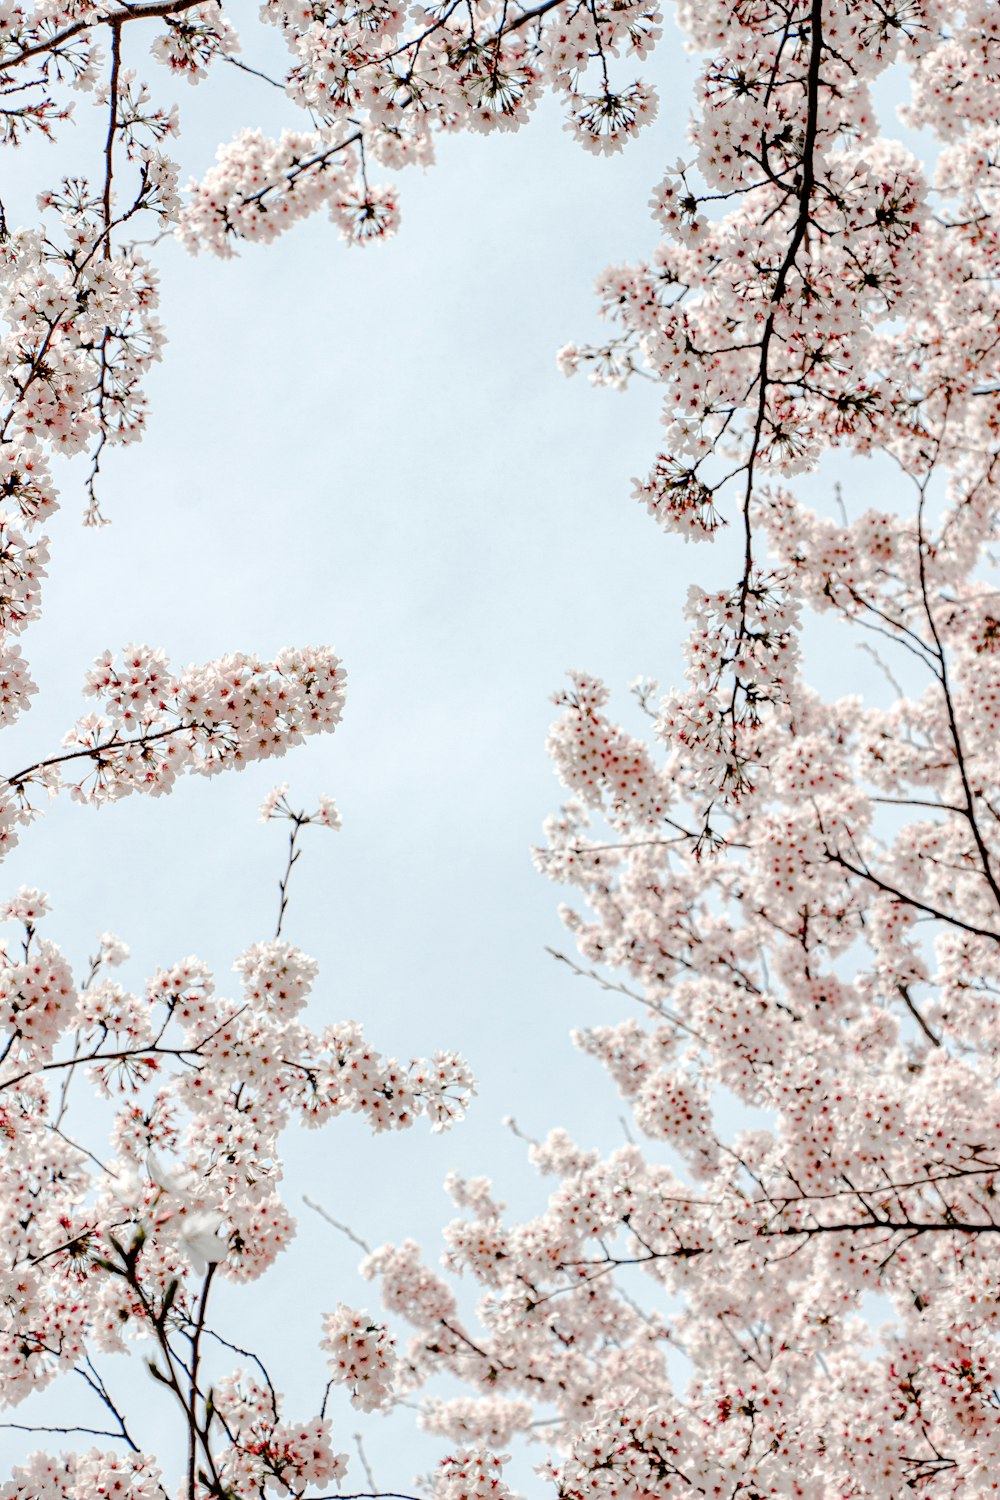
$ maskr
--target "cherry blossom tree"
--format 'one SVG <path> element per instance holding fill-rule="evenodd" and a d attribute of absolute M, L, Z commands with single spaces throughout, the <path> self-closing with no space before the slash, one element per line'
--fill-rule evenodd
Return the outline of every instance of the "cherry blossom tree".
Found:
<path fill-rule="evenodd" d="M 686 685 L 663 694 L 648 680 L 634 686 L 650 732 L 640 737 L 615 722 L 605 684 L 579 671 L 561 694 L 549 752 L 571 799 L 550 822 L 537 864 L 576 897 L 563 914 L 580 952 L 563 960 L 633 1006 L 631 1018 L 576 1034 L 579 1048 L 605 1065 L 647 1145 L 600 1155 L 557 1131 L 530 1150 L 536 1168 L 555 1180 L 546 1213 L 510 1223 L 485 1179 L 453 1184 L 461 1216 L 447 1229 L 445 1265 L 481 1290 L 477 1324 L 460 1320 L 446 1279 L 422 1267 L 415 1245 L 383 1249 L 371 1259 L 390 1307 L 412 1323 L 411 1379 L 448 1369 L 481 1393 L 431 1407 L 434 1429 L 469 1440 L 484 1467 L 541 1419 L 550 1454 L 542 1470 L 560 1497 L 992 1495 L 1000 1468 L 1000 1363 L 991 1267 L 1000 1230 L 997 1059 L 1000 827 L 996 756 L 1000 600 L 991 550 L 997 528 L 997 12 L 994 6 L 752 3 L 679 7 L 704 63 L 689 150 L 655 190 L 651 206 L 665 237 L 650 262 L 610 269 L 599 283 L 607 342 L 563 350 L 564 367 L 619 387 L 642 374 L 664 386 L 665 445 L 636 494 L 660 525 L 690 541 L 716 540 L 733 566 L 730 587 L 689 589 Z M 824 697 L 801 632 L 809 611 L 875 649 L 892 689 L 888 705 Z M 796 492 L 831 451 L 891 460 L 897 481 L 874 498 L 865 466 L 851 467 L 850 509 L 816 512 Z M 927 164 L 879 132 L 871 88 L 890 67 L 908 74 L 907 126 L 938 136 Z"/>
<path fill-rule="evenodd" d="M 363 1411 L 423 1395 L 422 1422 L 448 1442 L 432 1485 L 440 1500 L 507 1496 L 506 1452 L 520 1436 L 538 1442 L 539 1485 L 567 1500 L 704 1496 L 898 1497 L 995 1494 L 1000 1470 L 1000 1395 L 992 1258 L 997 1235 L 1000 798 L 995 755 L 1000 609 L 993 558 L 1000 395 L 996 198 L 1000 9 L 985 0 L 958 10 L 926 0 L 681 0 L 676 16 L 704 61 L 684 154 L 653 192 L 662 241 L 651 259 L 601 276 L 605 342 L 562 350 L 563 367 L 617 387 L 643 376 L 664 385 L 664 446 L 636 495 L 665 529 L 722 549 L 731 584 L 689 591 L 686 686 L 635 685 L 645 736 L 615 722 L 604 683 L 574 671 L 549 746 L 570 801 L 549 823 L 540 869 L 576 893 L 564 915 L 580 950 L 563 961 L 635 1008 L 630 1019 L 578 1033 L 578 1046 L 606 1066 L 647 1144 L 601 1155 L 555 1130 L 530 1156 L 554 1184 L 545 1213 L 512 1223 L 485 1178 L 454 1178 L 443 1275 L 408 1240 L 366 1258 L 389 1321 L 336 1301 L 316 1313 L 331 1376 Z M 337 825 L 330 801 L 305 814 L 278 788 L 263 810 L 291 825 L 276 933 L 240 957 L 241 998 L 220 1000 L 197 960 L 164 972 L 138 997 L 109 978 L 123 945 L 108 934 L 80 979 L 44 932 L 46 898 L 25 889 L 5 909 L 24 936 L 2 967 L 5 1278 L 0 1343 L 9 1399 L 76 1370 L 104 1410 L 103 1448 L 28 1461 L 0 1491 L 3 1500 L 177 1494 L 158 1459 L 133 1442 L 126 1407 L 94 1371 L 93 1353 L 135 1345 L 184 1434 L 184 1499 L 330 1494 L 347 1470 L 324 1410 L 289 1419 L 260 1354 L 242 1351 L 210 1319 L 213 1284 L 251 1280 L 273 1262 L 291 1230 L 278 1190 L 280 1130 L 357 1110 L 377 1130 L 460 1115 L 472 1086 L 465 1063 L 448 1053 L 403 1065 L 372 1051 L 353 1022 L 311 1031 L 303 1014 L 316 966 L 281 937 L 289 882 L 308 824 Z M 655 113 L 655 93 L 631 74 L 658 38 L 661 18 L 652 3 L 414 6 L 269 3 L 261 11 L 291 52 L 281 87 L 309 125 L 278 140 L 243 130 L 183 197 L 170 150 L 179 114 L 137 71 L 142 51 L 190 81 L 242 62 L 235 30 L 215 3 L 75 4 L 4 8 L 0 52 L 7 143 L 61 128 L 71 89 L 92 96 L 107 125 L 97 177 L 44 190 L 38 229 L 4 227 L 3 723 L 27 708 L 34 686 L 14 638 L 38 612 L 53 453 L 90 454 L 87 520 L 98 525 L 104 450 L 142 435 L 145 375 L 159 354 L 154 241 L 165 232 L 223 256 L 323 208 L 352 242 L 391 232 L 397 192 L 368 176 L 431 160 L 437 130 L 517 128 L 548 87 L 564 99 L 571 131 L 594 152 L 617 150 Z M 340 719 L 344 668 L 326 647 L 227 659 L 175 674 L 158 651 L 133 645 L 99 660 L 84 684 L 100 709 L 71 728 L 63 749 L 6 778 L 1 825 L 9 847 L 46 792 L 103 802 L 275 754 Z M 824 697 L 802 628 L 811 612 L 876 649 L 892 691 L 887 705 Z M 803 478 L 834 454 L 891 461 L 897 483 L 870 505 L 856 464 L 843 510 L 809 508 Z M 880 126 L 873 89 L 888 75 L 908 91 L 907 128 L 939 137 L 922 162 Z M 111 1155 L 73 1135 L 74 1105 L 87 1081 L 111 1107 Z M 463 1313 L 453 1275 L 481 1293 L 474 1318 Z M 870 1294 L 889 1310 L 874 1330 Z"/>
<path fill-rule="evenodd" d="M 342 1385 L 362 1412 L 395 1400 L 399 1360 L 385 1324 L 335 1298 L 316 1310 L 316 1336 L 329 1361 L 328 1391 L 302 1419 L 287 1414 L 262 1354 L 239 1345 L 217 1318 L 212 1287 L 258 1280 L 289 1241 L 294 1222 L 281 1197 L 280 1132 L 292 1122 L 314 1127 L 352 1111 L 377 1131 L 405 1128 L 419 1117 L 441 1130 L 461 1115 L 474 1088 L 464 1060 L 441 1050 L 405 1063 L 375 1051 L 354 1021 L 312 1028 L 304 1015 L 317 966 L 283 937 L 290 883 L 307 826 L 338 827 L 333 801 L 300 811 L 279 786 L 261 811 L 291 825 L 275 931 L 236 960 L 242 993 L 225 999 L 197 958 L 161 971 L 137 994 L 112 977 L 129 950 L 108 932 L 81 976 L 51 937 L 46 896 L 23 888 L 1 910 L 19 932 L 0 960 L 1 1207 L 8 1242 L 0 1301 L 0 1362 L 5 1402 L 14 1405 L 55 1380 L 82 1379 L 98 1414 L 91 1425 L 56 1429 L 78 1451 L 34 1454 L 0 1488 L 5 1500 L 89 1495 L 223 1497 L 329 1492 L 346 1474 L 326 1410 L 331 1387 Z M 0 13 L 0 128 L 8 148 L 39 135 L 56 140 L 80 101 L 101 123 L 91 177 L 39 183 L 37 225 L 17 228 L 0 204 L 3 390 L 0 627 L 0 724 L 13 724 L 37 692 L 17 638 L 38 615 L 49 547 L 43 530 L 56 505 L 52 460 L 82 455 L 88 463 L 86 523 L 101 526 L 100 480 L 112 448 L 141 439 L 146 419 L 145 379 L 162 352 L 155 248 L 166 234 L 222 255 L 324 208 L 350 243 L 386 236 L 396 224 L 395 189 L 369 182 L 369 172 L 431 161 L 436 130 L 514 128 L 549 84 L 565 98 L 573 129 L 594 151 L 617 149 L 654 111 L 652 92 L 608 72 L 622 50 L 643 56 L 659 30 L 650 1 L 578 12 L 569 27 L 557 4 L 478 11 L 275 5 L 262 12 L 281 77 L 242 62 L 235 29 L 217 3 L 45 3 Z M 63 744 L 2 776 L 0 837 L 5 853 L 60 792 L 93 804 L 169 792 L 180 772 L 208 775 L 278 755 L 341 721 L 345 668 L 330 647 L 290 647 L 268 662 L 240 653 L 177 672 L 157 648 L 133 644 L 102 654 L 83 681 L 94 708 L 67 731 Z M 202 183 L 178 193 L 176 85 L 233 65 L 280 89 L 303 123 L 277 140 L 243 129 Z M 163 1449 L 145 1452 L 133 1434 L 131 1395 L 104 1379 L 102 1356 L 129 1349 L 163 1401 Z M 459 1484 L 466 1460 L 446 1456 L 441 1474 Z"/>

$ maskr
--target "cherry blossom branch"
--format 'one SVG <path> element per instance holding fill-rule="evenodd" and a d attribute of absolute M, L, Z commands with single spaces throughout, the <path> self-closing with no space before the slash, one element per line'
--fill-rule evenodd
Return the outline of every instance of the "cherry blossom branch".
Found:
<path fill-rule="evenodd" d="M 831 862 L 864 880 L 903 904 L 923 912 L 929 916 L 976 936 L 983 937 L 995 943 L 1000 943 L 1000 933 L 965 921 L 953 913 L 947 913 L 911 894 L 906 893 L 881 878 L 868 868 L 855 865 L 838 853 L 828 849 L 824 851 Z"/>
<path fill-rule="evenodd" d="M 930 599 L 926 569 L 926 543 L 924 533 L 924 513 L 927 479 L 921 485 L 917 522 L 917 541 L 920 588 L 929 631 L 932 637 L 939 666 L 938 672 L 957 767 L 965 800 L 963 814 L 969 826 L 979 857 L 984 877 L 996 904 L 1000 909 L 1000 885 L 993 871 L 991 858 L 980 829 L 975 809 L 975 802 L 969 780 L 963 742 L 956 715 L 954 699 L 950 686 L 946 656 Z"/>
<path fill-rule="evenodd" d="M 176 1048 L 153 1044 L 120 1049 L 108 1052 L 97 1051 L 39 1064 L 25 1070 L 16 1076 L 0 1081 L 0 1090 L 14 1087 L 39 1073 L 68 1070 L 74 1071 L 87 1064 L 135 1060 L 140 1063 L 151 1057 L 175 1057 L 193 1066 L 190 1060 L 198 1054 L 200 1043 L 190 1048 Z"/>
<path fill-rule="evenodd" d="M 367 1255 L 372 1254 L 372 1247 L 362 1238 L 348 1226 L 335 1219 L 322 1205 L 317 1203 L 307 1195 L 303 1194 L 303 1202 L 329 1224 L 344 1235 Z"/>
<path fill-rule="evenodd" d="M 596 970 L 582 967 L 568 956 L 547 946 L 545 950 L 552 958 L 565 965 L 578 977 L 589 979 L 598 985 L 603 991 L 619 993 L 661 1016 L 679 1029 L 707 1046 L 707 1039 L 702 1035 L 693 1029 L 674 1012 L 660 1001 L 647 996 L 640 995 L 623 984 L 608 979 Z"/>
<path fill-rule="evenodd" d="M 140 1449 L 129 1432 L 123 1415 L 108 1391 L 105 1381 L 101 1377 L 88 1356 L 84 1353 L 82 1366 L 77 1364 L 76 1371 L 98 1398 L 101 1403 L 111 1414 L 118 1425 L 118 1432 L 114 1435 L 124 1441 L 132 1452 L 139 1453 Z M 160 1487 L 163 1496 L 167 1493 Z"/>
<path fill-rule="evenodd" d="M 8 72 L 36 56 L 56 51 L 67 41 L 94 28 L 105 26 L 120 30 L 127 23 L 149 19 L 160 19 L 179 14 L 203 4 L 205 0 L 154 0 L 149 4 L 123 7 L 115 12 L 88 16 L 70 24 L 49 38 L 21 49 L 15 56 L 0 61 L 0 74 Z"/>
<path fill-rule="evenodd" d="M 123 1440 L 123 1434 L 112 1430 L 91 1428 L 86 1426 L 75 1425 L 71 1426 L 48 1426 L 36 1424 L 24 1424 L 9 1422 L 0 1422 L 0 1429 L 36 1433 L 45 1433 L 65 1435 L 83 1434 L 109 1438 L 118 1441 Z"/>
<path fill-rule="evenodd" d="M 105 231 L 103 243 L 105 256 L 110 255 L 110 236 L 112 216 L 113 150 L 118 121 L 118 92 L 121 57 L 121 23 L 111 26 L 111 70 L 109 86 L 109 122 L 104 152 L 105 172 L 102 202 Z"/>
<path fill-rule="evenodd" d="M 195 1500 L 196 1491 L 197 1425 L 194 1415 L 200 1395 L 198 1377 L 202 1335 L 204 1330 L 208 1303 L 213 1278 L 217 1267 L 210 1263 L 203 1281 L 191 1341 L 191 1352 L 188 1401 L 192 1418 L 189 1429 L 188 1470 L 188 1487 L 191 1500 Z M 208 1419 L 206 1415 L 204 1431 L 200 1434 L 207 1449 Z"/>
<path fill-rule="evenodd" d="M 116 733 L 107 740 L 94 745 L 44 758 L 3 779 L 6 785 L 18 789 L 36 773 L 65 763 L 83 758 L 99 761 L 101 755 L 113 750 L 143 747 L 183 733 L 198 730 L 210 737 L 217 732 L 213 727 L 192 721 L 180 723 L 160 730 L 141 733 L 132 737 L 124 737 Z"/>
<path fill-rule="evenodd" d="M 753 546 L 751 512 L 756 459 L 760 446 L 766 414 L 769 376 L 769 354 L 779 308 L 784 299 L 787 283 L 810 224 L 812 198 L 816 183 L 815 160 L 819 121 L 819 98 L 823 49 L 823 0 L 810 0 L 810 40 L 806 87 L 806 114 L 803 146 L 800 161 L 800 176 L 797 185 L 798 210 L 783 260 L 779 268 L 761 338 L 759 371 L 757 378 L 758 396 L 750 449 L 746 467 L 746 486 L 743 509 L 744 531 L 744 558 L 741 588 L 741 610 L 745 609 L 753 568 Z"/>
<path fill-rule="evenodd" d="M 301 854 L 301 850 L 297 846 L 297 841 L 305 820 L 299 816 L 292 814 L 286 867 L 279 883 L 279 907 L 274 939 L 280 938 L 288 903 L 288 889 L 292 871 Z"/>

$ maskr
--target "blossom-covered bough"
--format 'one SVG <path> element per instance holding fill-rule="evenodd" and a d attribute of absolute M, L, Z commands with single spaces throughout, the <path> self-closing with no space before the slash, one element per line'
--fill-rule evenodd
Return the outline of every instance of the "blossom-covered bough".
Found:
<path fill-rule="evenodd" d="M 620 386 L 641 373 L 664 386 L 665 442 L 637 496 L 666 530 L 721 546 L 734 565 L 729 587 L 690 590 L 686 686 L 636 685 L 645 739 L 615 723 L 603 683 L 574 672 L 549 747 L 571 801 L 549 824 L 541 869 L 576 890 L 574 968 L 635 1007 L 631 1018 L 579 1034 L 579 1046 L 606 1066 L 649 1145 L 602 1155 L 555 1131 L 530 1154 L 554 1185 L 545 1214 L 511 1224 L 485 1179 L 455 1180 L 444 1268 L 482 1289 L 475 1321 L 410 1240 L 368 1256 L 390 1315 L 415 1329 L 405 1353 L 383 1322 L 342 1304 L 316 1313 L 332 1376 L 368 1411 L 429 1385 L 422 1421 L 451 1445 L 433 1481 L 441 1500 L 507 1495 L 504 1454 L 520 1435 L 542 1442 L 538 1486 L 567 1500 L 669 1497 L 987 1497 L 1000 1483 L 997 1267 L 1000 1177 L 1000 600 L 992 555 L 998 515 L 1000 187 L 1000 6 L 916 0 L 680 0 L 676 16 L 703 58 L 689 142 L 652 197 L 663 240 L 649 261 L 606 271 L 599 284 L 608 340 L 562 351 L 563 366 Z M 299 814 L 279 789 L 265 810 L 292 823 L 276 936 L 241 957 L 242 997 L 221 1000 L 195 960 L 158 975 L 145 995 L 127 994 L 109 975 L 122 947 L 108 936 L 82 981 L 44 934 L 44 897 L 23 891 L 7 907 L 24 938 L 5 958 L 0 995 L 9 1040 L 0 1075 L 4 1233 L 0 1353 L 11 1398 L 75 1369 L 104 1409 L 103 1446 L 62 1458 L 34 1457 L 0 1492 L 4 1500 L 179 1493 L 130 1434 L 127 1411 L 96 1370 L 100 1352 L 137 1340 L 184 1434 L 183 1499 L 330 1494 L 345 1470 L 323 1411 L 289 1420 L 257 1354 L 214 1374 L 227 1335 L 210 1323 L 212 1284 L 259 1275 L 289 1236 L 276 1143 L 283 1125 L 358 1110 L 378 1129 L 459 1114 L 471 1086 L 463 1063 L 447 1054 L 403 1067 L 372 1052 L 353 1023 L 311 1031 L 302 1014 L 315 966 L 281 938 L 289 879 L 306 823 L 337 824 L 331 804 Z M 178 111 L 138 70 L 147 55 L 190 80 L 245 61 L 220 5 L 72 3 L 2 8 L 0 53 L 5 141 L 60 129 L 71 87 L 106 112 L 105 148 L 93 175 L 45 191 L 40 229 L 3 228 L 1 722 L 25 709 L 34 687 L 14 637 L 38 614 L 52 453 L 90 454 L 88 520 L 100 522 L 99 479 L 107 448 L 142 434 L 144 376 L 160 352 L 154 261 L 158 233 L 225 255 L 321 209 L 355 242 L 394 228 L 397 191 L 371 178 L 431 158 L 437 131 L 518 127 L 547 87 L 564 97 L 571 129 L 589 149 L 616 150 L 654 114 L 655 93 L 631 74 L 658 37 L 662 18 L 649 0 L 412 6 L 267 0 L 260 15 L 289 45 L 284 94 L 305 114 L 277 141 L 244 129 L 182 198 L 170 149 Z M 277 752 L 340 718 L 344 669 L 327 649 L 288 651 L 269 664 L 241 656 L 174 674 L 158 652 L 134 646 L 99 661 L 85 684 L 100 705 L 56 751 L 3 779 L 6 844 L 62 786 L 91 801 L 168 790 L 179 770 L 211 772 Z M 801 628 L 807 610 L 875 649 L 892 689 L 888 703 L 830 700 L 808 682 Z M 854 464 L 841 509 L 817 514 L 795 490 L 832 450 L 894 466 L 893 485 Z M 95 1151 L 72 1135 L 73 1101 L 90 1080 L 115 1110 L 110 1148 Z M 925 162 L 881 130 L 872 91 L 887 76 L 927 147 Z M 436 1376 L 464 1381 L 469 1395 L 437 1397 Z"/>
<path fill-rule="evenodd" d="M 441 1277 L 425 1292 L 413 1246 L 376 1255 L 390 1303 L 416 1326 L 411 1357 L 418 1379 L 446 1366 L 480 1389 L 480 1401 L 434 1407 L 434 1424 L 497 1451 L 544 1415 L 550 1479 L 560 1497 L 872 1497 L 994 1495 L 1000 1473 L 1000 1385 L 995 1272 L 1000 1244 L 1000 784 L 997 759 L 1000 605 L 992 553 L 997 531 L 1000 12 L 995 5 L 748 2 L 681 6 L 681 21 L 706 56 L 688 153 L 655 190 L 652 207 L 665 236 L 650 262 L 608 270 L 599 288 L 611 335 L 604 345 L 563 350 L 564 365 L 616 385 L 644 372 L 664 385 L 665 447 L 636 492 L 660 524 L 690 540 L 736 536 L 731 587 L 689 590 L 688 683 L 661 696 L 654 682 L 635 685 L 651 731 L 644 739 L 615 723 L 604 683 L 574 672 L 549 747 L 571 800 L 550 823 L 538 865 L 578 897 L 565 915 L 581 953 L 564 961 L 634 1006 L 631 1018 L 578 1034 L 578 1044 L 607 1068 L 649 1146 L 599 1155 L 557 1131 L 531 1155 L 556 1182 L 545 1214 L 509 1224 L 485 1181 L 455 1185 L 463 1216 L 447 1230 L 447 1264 L 482 1288 L 478 1328 L 458 1323 Z M 801 627 L 806 611 L 823 614 L 825 651 L 846 631 L 874 649 L 892 687 L 887 704 L 826 697 L 809 683 Z M 819 515 L 795 496 L 795 481 L 835 449 L 852 458 L 880 454 L 880 469 L 839 467 L 846 508 Z M 938 135 L 925 164 L 879 131 L 871 87 L 891 67 L 909 128 Z"/>
<path fill-rule="evenodd" d="M 59 1456 L 36 1454 L 0 1484 L 3 1500 L 77 1500 L 104 1495 L 197 1499 L 328 1493 L 346 1473 L 323 1401 L 302 1417 L 286 1415 L 262 1351 L 243 1350 L 216 1318 L 213 1286 L 259 1278 L 287 1243 L 295 1225 L 281 1198 L 280 1132 L 291 1123 L 319 1126 L 350 1110 L 378 1131 L 406 1127 L 420 1117 L 439 1130 L 461 1116 L 474 1086 L 463 1059 L 444 1051 L 403 1063 L 373 1050 L 356 1022 L 309 1026 L 305 1013 L 316 965 L 283 938 L 290 879 L 307 825 L 339 826 L 332 801 L 298 812 L 279 787 L 262 810 L 292 825 L 275 934 L 239 957 L 240 995 L 217 996 L 211 974 L 194 958 L 161 972 L 136 994 L 112 977 L 128 950 L 107 933 L 82 977 L 50 937 L 45 896 L 25 888 L 2 909 L 21 934 L 0 960 L 0 1213 L 5 1242 L 0 1281 L 0 1382 L 8 1405 L 58 1379 L 84 1381 L 97 1414 L 88 1424 L 56 1427 Z M 0 136 L 9 148 L 38 133 L 56 139 L 74 107 L 97 110 L 103 144 L 88 176 L 38 183 L 39 223 L 19 228 L 0 203 L 0 497 L 0 725 L 12 724 L 36 691 L 17 638 L 38 615 L 48 553 L 44 528 L 56 505 L 52 459 L 82 455 L 88 464 L 86 522 L 101 525 L 100 478 L 111 448 L 141 438 L 147 413 L 143 383 L 164 344 L 157 318 L 156 244 L 167 234 L 225 255 L 323 208 L 350 242 L 386 235 L 395 226 L 396 194 L 368 174 L 431 158 L 435 131 L 516 127 L 548 84 L 566 96 L 574 130 L 595 150 L 615 149 L 654 112 L 651 92 L 611 75 L 622 49 L 642 56 L 658 32 L 655 5 L 441 7 L 266 5 L 260 18 L 289 53 L 283 78 L 242 59 L 238 36 L 218 3 L 43 2 L 0 7 Z M 244 653 L 175 671 L 158 649 L 134 644 L 102 656 L 84 678 L 93 706 L 60 745 L 0 773 L 0 839 L 6 851 L 60 791 L 92 803 L 170 791 L 179 773 L 211 774 L 283 753 L 310 735 L 335 730 L 345 702 L 345 669 L 329 647 L 289 647 L 267 663 Z M 239 66 L 285 92 L 290 126 L 277 141 L 242 129 L 201 184 L 178 194 L 176 80 L 201 81 L 213 67 Z M 335 1299 L 316 1311 L 316 1334 L 329 1358 L 330 1376 L 363 1412 L 391 1403 L 399 1369 L 393 1337 L 383 1324 Z M 146 1368 L 163 1403 L 161 1449 L 144 1452 L 133 1434 L 132 1393 L 109 1380 L 103 1357 L 127 1349 Z M 497 1466 L 458 1451 L 442 1463 L 443 1483 Z"/>

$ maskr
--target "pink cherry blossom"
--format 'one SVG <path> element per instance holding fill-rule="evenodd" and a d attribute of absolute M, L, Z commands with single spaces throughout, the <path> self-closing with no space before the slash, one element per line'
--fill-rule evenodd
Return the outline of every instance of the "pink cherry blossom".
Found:
<path fill-rule="evenodd" d="M 442 1500 L 507 1500 L 507 1451 L 534 1442 L 539 1485 L 564 1500 L 660 1500 L 683 1496 L 987 1500 L 1000 1474 L 1000 1349 L 994 1280 L 1000 1174 L 1000 604 L 994 555 L 1000 512 L 998 8 L 927 0 L 679 0 L 674 13 L 700 64 L 688 136 L 670 144 L 649 204 L 659 243 L 598 277 L 602 338 L 562 348 L 559 367 L 622 391 L 642 377 L 660 387 L 663 436 L 633 494 L 663 531 L 715 547 L 716 571 L 688 579 L 684 678 L 664 688 L 641 678 L 620 724 L 614 686 L 581 669 L 559 693 L 548 753 L 567 795 L 534 859 L 566 892 L 567 970 L 599 987 L 616 1009 L 573 1035 L 583 1066 L 602 1066 L 636 1136 L 607 1152 L 554 1130 L 528 1152 L 548 1191 L 533 1216 L 508 1213 L 485 1176 L 447 1178 L 455 1209 L 438 1266 L 408 1237 L 365 1256 L 388 1321 L 331 1299 L 316 1310 L 316 1339 L 358 1409 L 415 1399 L 443 1454 L 424 1490 Z M 218 1282 L 246 1295 L 296 1233 L 282 1190 L 281 1134 L 353 1112 L 375 1132 L 456 1123 L 475 1091 L 467 1063 L 449 1050 L 403 1060 L 375 1049 L 359 1021 L 316 1017 L 317 966 L 284 933 L 292 879 L 309 826 L 341 826 L 327 793 L 299 805 L 284 782 L 264 800 L 262 820 L 289 824 L 276 923 L 238 958 L 233 996 L 192 956 L 127 985 L 125 943 L 106 932 L 81 973 L 55 940 L 45 895 L 27 886 L 2 903 L 14 935 L 0 948 L 0 1376 L 10 1406 L 113 1353 L 132 1353 L 183 1427 L 181 1489 L 131 1437 L 124 1397 L 91 1380 L 103 1447 L 28 1458 L 0 1488 L 0 1500 L 259 1500 L 267 1493 L 317 1500 L 349 1472 L 324 1401 L 300 1420 L 287 1413 L 262 1356 L 214 1340 Z M 1 143 L 61 137 L 75 103 L 97 111 L 104 147 L 90 175 L 39 182 L 35 225 L 0 225 L 0 726 L 26 715 L 37 692 L 20 640 L 43 608 L 56 457 L 83 458 L 86 522 L 100 526 L 102 469 L 145 432 L 148 376 L 163 355 L 157 246 L 164 235 L 224 258 L 322 212 L 352 246 L 385 239 L 401 224 L 401 168 L 432 165 L 439 135 L 519 130 L 551 93 L 577 143 L 599 157 L 621 150 L 657 116 L 657 92 L 640 74 L 664 25 L 654 0 L 417 5 L 266 0 L 261 12 L 287 59 L 274 79 L 293 121 L 279 136 L 238 128 L 198 183 L 179 189 L 175 81 L 210 86 L 214 68 L 239 62 L 240 37 L 221 4 L 12 0 L 0 7 Z M 104 651 L 83 678 L 87 707 L 63 739 L 0 777 L 0 851 L 6 853 L 59 792 L 100 805 L 274 757 L 341 724 L 346 673 L 330 646 L 290 646 L 266 661 L 243 651 L 177 670 L 157 646 Z M 835 697 L 813 647 L 812 619 L 873 653 L 887 692 Z M 878 117 L 887 89 L 906 90 L 910 149 Z M 894 475 L 872 494 L 854 460 L 877 454 Z M 814 505 L 831 453 L 851 479 Z M 109 1128 L 94 1145 L 77 1124 L 97 1115 Z"/>

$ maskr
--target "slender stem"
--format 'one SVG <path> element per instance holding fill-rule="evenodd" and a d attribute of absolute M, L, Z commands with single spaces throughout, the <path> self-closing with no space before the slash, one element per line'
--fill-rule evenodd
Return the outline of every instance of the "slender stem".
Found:
<path fill-rule="evenodd" d="M 188 1465 L 188 1484 L 190 1500 L 195 1500 L 196 1490 L 196 1468 L 198 1431 L 196 1413 L 199 1392 L 197 1380 L 199 1367 L 201 1338 L 204 1330 L 208 1303 L 213 1277 L 217 1268 L 215 1264 L 210 1264 L 204 1279 L 191 1341 L 191 1356 L 189 1390 L 190 1413 Z M 207 1447 L 210 1417 L 206 1416 L 206 1423 L 201 1435 L 203 1444 Z"/>
<path fill-rule="evenodd" d="M 292 871 L 301 854 L 298 844 L 299 834 L 305 820 L 301 816 L 293 814 L 290 819 L 292 825 L 289 837 L 288 857 L 285 869 L 279 883 L 279 908 L 274 940 L 280 938 L 289 899 L 288 890 Z"/>
<path fill-rule="evenodd" d="M 121 39 L 121 22 L 112 24 L 111 71 L 109 90 L 109 123 L 104 153 L 105 161 L 105 176 L 103 194 L 103 214 L 105 229 L 103 252 L 106 259 L 110 254 L 110 235 L 112 220 L 113 150 L 117 126 Z"/>

